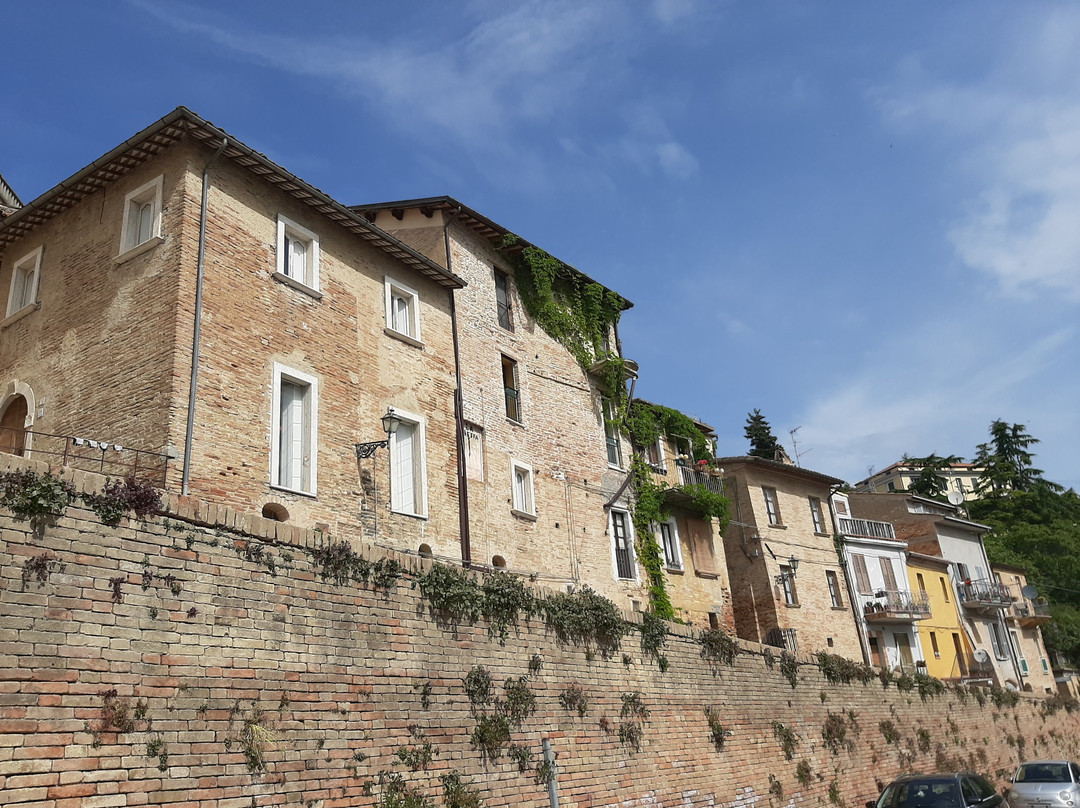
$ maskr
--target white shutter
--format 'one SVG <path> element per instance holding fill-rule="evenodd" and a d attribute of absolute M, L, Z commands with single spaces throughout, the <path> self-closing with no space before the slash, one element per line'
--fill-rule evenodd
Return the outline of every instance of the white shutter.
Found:
<path fill-rule="evenodd" d="M 392 328 L 400 333 L 412 336 L 411 321 L 409 309 L 409 301 L 403 296 L 397 293 L 392 293 Z"/>
<path fill-rule="evenodd" d="M 393 438 L 394 448 L 392 460 L 392 507 L 397 510 L 415 514 L 420 510 L 416 505 L 416 464 L 417 458 L 415 450 L 416 424 L 401 422 Z"/>
<path fill-rule="evenodd" d="M 305 445 L 308 423 L 305 402 L 307 388 L 289 381 L 282 380 L 280 394 L 279 451 L 279 485 L 298 490 L 304 490 L 306 479 L 305 470 L 310 467 Z"/>

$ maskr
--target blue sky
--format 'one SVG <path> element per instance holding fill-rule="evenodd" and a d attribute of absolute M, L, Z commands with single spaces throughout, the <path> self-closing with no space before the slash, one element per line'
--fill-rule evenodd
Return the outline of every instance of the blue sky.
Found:
<path fill-rule="evenodd" d="M 182 103 L 346 204 L 450 194 L 635 301 L 620 327 L 626 354 L 642 365 L 637 395 L 682 409 L 717 427 L 720 454 L 743 454 L 745 415 L 760 407 L 791 454 L 794 428 L 803 465 L 853 482 L 907 454 L 973 454 L 994 418 L 1023 423 L 1039 439 L 1037 463 L 1052 479 L 1080 489 L 1080 333 L 1080 6 L 1073 3 L 972 1 L 898 3 L 630 0 L 416 2 L 412 3 L 141 0 L 90 2 L 8 3 L 3 12 L 7 80 L 0 85 L 0 172 L 27 202 Z"/>

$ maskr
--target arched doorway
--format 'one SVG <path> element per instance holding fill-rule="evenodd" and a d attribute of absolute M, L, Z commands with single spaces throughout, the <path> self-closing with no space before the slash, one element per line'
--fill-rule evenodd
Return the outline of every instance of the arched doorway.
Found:
<path fill-rule="evenodd" d="M 26 441 L 26 422 L 29 410 L 26 398 L 21 395 L 15 395 L 9 401 L 0 416 L 0 452 L 19 455 L 23 455 Z"/>

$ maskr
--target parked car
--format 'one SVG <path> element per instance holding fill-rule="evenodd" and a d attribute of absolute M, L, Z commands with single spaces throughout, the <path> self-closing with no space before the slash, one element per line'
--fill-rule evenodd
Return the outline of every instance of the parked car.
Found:
<path fill-rule="evenodd" d="M 1022 763 L 1015 772 L 1008 794 L 1008 801 L 1011 808 L 1074 808 L 1080 804 L 1080 766 L 1071 761 L 1031 761 Z"/>
<path fill-rule="evenodd" d="M 917 774 L 899 777 L 887 786 L 877 800 L 866 802 L 866 808 L 969 808 L 974 805 L 983 808 L 1008 808 L 1002 795 L 984 777 L 972 772 Z"/>

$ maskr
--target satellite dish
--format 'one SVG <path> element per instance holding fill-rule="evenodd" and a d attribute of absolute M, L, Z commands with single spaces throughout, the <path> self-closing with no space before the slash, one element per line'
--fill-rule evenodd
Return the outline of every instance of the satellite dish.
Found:
<path fill-rule="evenodd" d="M 990 659 L 989 653 L 983 649 L 974 650 L 973 657 L 981 666 L 989 663 Z"/>
<path fill-rule="evenodd" d="M 1035 587 L 1030 584 L 1026 584 L 1021 590 L 1021 594 L 1026 598 L 1030 600 L 1035 600 L 1038 596 L 1038 591 Z"/>
<path fill-rule="evenodd" d="M 949 491 L 947 495 L 947 499 L 949 503 L 955 506 L 959 506 L 964 501 L 964 497 L 962 493 L 957 491 Z"/>

